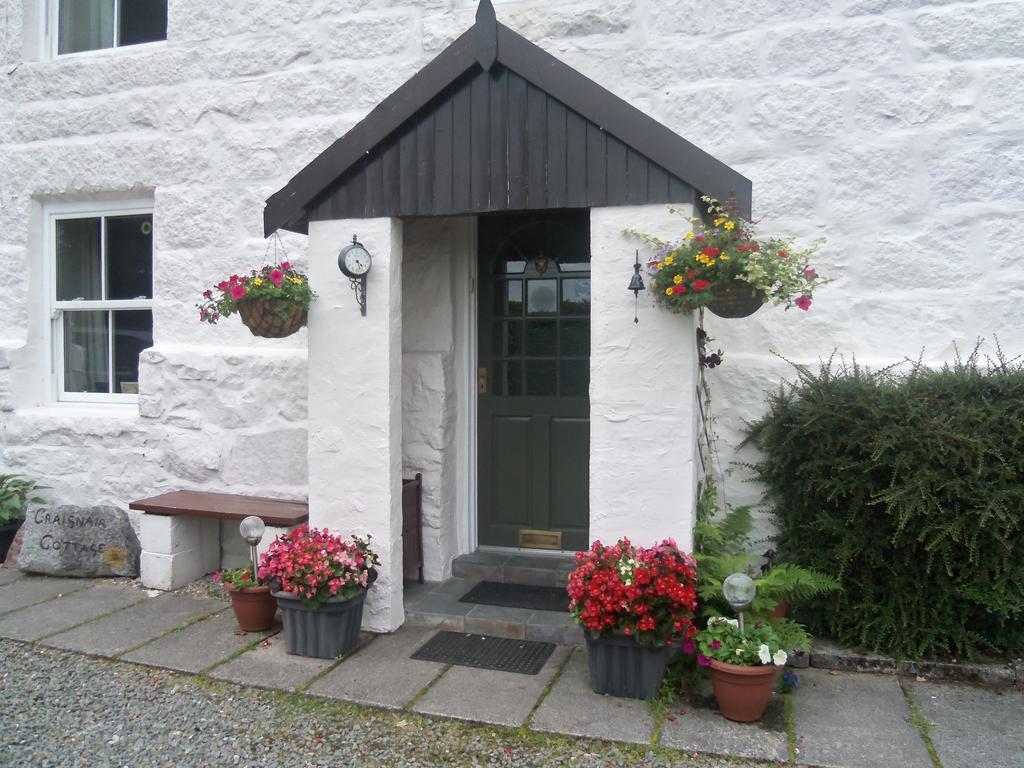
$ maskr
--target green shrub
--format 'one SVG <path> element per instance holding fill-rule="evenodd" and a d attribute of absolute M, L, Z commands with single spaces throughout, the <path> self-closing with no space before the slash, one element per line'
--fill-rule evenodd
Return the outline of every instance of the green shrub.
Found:
<path fill-rule="evenodd" d="M 816 599 L 802 616 L 813 631 L 829 635 L 836 640 L 912 658 L 947 655 L 970 656 L 980 651 L 1021 652 L 1024 646 L 1024 369 L 1018 360 L 979 361 L 977 350 L 968 358 L 934 371 L 915 363 L 903 374 L 892 368 L 872 373 L 854 364 L 826 362 L 817 373 L 796 365 L 798 379 L 770 398 L 769 412 L 750 433 L 764 455 L 756 468 L 779 517 L 781 558 L 837 576 L 843 589 Z"/>

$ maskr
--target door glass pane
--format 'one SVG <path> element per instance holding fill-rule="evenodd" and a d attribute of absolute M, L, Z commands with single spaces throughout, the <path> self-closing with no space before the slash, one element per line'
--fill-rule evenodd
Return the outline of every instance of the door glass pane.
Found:
<path fill-rule="evenodd" d="M 499 271 L 509 274 L 521 274 L 525 272 L 527 262 L 525 260 L 517 259 L 505 259 L 500 262 Z"/>
<path fill-rule="evenodd" d="M 78 219 L 60 219 L 56 223 L 57 300 L 102 300 L 101 262 L 100 247 L 101 223 L 99 218 L 82 218 Z"/>
<path fill-rule="evenodd" d="M 152 298 L 152 215 L 110 217 L 106 218 L 106 235 L 107 239 L 106 258 L 107 280 L 107 297 L 111 299 L 125 299 Z"/>
<path fill-rule="evenodd" d="M 559 261 L 559 272 L 589 272 L 591 268 L 591 265 L 589 261 Z"/>
<path fill-rule="evenodd" d="M 167 0 L 120 0 L 120 12 L 119 45 L 129 45 L 162 40 L 166 40 L 167 14 Z"/>
<path fill-rule="evenodd" d="M 109 313 L 105 311 L 69 311 L 64 313 L 64 388 L 66 392 L 91 393 L 109 393 L 108 360 L 108 321 Z"/>
<path fill-rule="evenodd" d="M 509 321 L 498 321 L 494 323 L 494 355 L 500 357 L 521 355 L 523 351 L 523 322 L 516 320 Z"/>
<path fill-rule="evenodd" d="M 557 306 L 557 280 L 545 279 L 547 280 L 528 280 L 528 302 L 527 313 L 531 315 L 542 314 L 555 314 Z"/>
<path fill-rule="evenodd" d="M 499 387 L 495 394 L 502 394 L 508 396 L 521 396 L 523 393 L 522 378 L 522 365 L 521 361 L 515 360 L 504 361 L 499 364 L 500 374 L 500 378 Z"/>
<path fill-rule="evenodd" d="M 562 294 L 561 313 L 569 315 L 585 315 L 590 313 L 590 278 L 585 278 L 562 279 Z"/>
<path fill-rule="evenodd" d="M 114 393 L 138 394 L 138 381 L 139 353 L 152 346 L 152 310 L 125 310 L 113 312 L 114 322 Z"/>
<path fill-rule="evenodd" d="M 64 54 L 112 47 L 114 38 L 114 0 L 60 0 L 58 26 L 58 54 Z"/>
<path fill-rule="evenodd" d="M 528 396 L 556 396 L 557 384 L 556 361 L 552 360 L 526 360 L 527 370 L 527 381 L 526 392 Z"/>
<path fill-rule="evenodd" d="M 557 320 L 532 320 L 527 322 L 526 354 L 530 356 L 555 356 L 557 349 Z"/>
<path fill-rule="evenodd" d="M 589 360 L 560 360 L 561 369 L 560 392 L 561 396 L 580 397 L 588 396 L 589 382 Z"/>
<path fill-rule="evenodd" d="M 590 350 L 590 325 L 588 320 L 566 320 L 561 323 L 562 328 L 561 343 L 561 356 L 589 356 Z"/>
<path fill-rule="evenodd" d="M 509 280 L 507 281 L 499 281 L 495 286 L 496 307 L 495 311 L 498 316 L 522 316 L 523 301 L 522 280 Z"/>

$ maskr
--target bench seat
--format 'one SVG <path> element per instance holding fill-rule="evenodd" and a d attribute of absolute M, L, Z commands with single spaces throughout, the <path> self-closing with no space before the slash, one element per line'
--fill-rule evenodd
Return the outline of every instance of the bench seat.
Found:
<path fill-rule="evenodd" d="M 238 523 L 247 516 L 253 515 L 261 518 L 268 527 L 258 548 L 259 553 L 265 551 L 277 535 L 287 532 L 308 520 L 308 504 L 303 501 L 196 491 L 174 491 L 129 503 L 129 509 L 143 512 L 140 523 L 140 570 L 142 582 L 146 587 L 167 590 L 176 589 L 216 570 L 241 566 L 249 563 L 248 547 L 238 532 Z"/>

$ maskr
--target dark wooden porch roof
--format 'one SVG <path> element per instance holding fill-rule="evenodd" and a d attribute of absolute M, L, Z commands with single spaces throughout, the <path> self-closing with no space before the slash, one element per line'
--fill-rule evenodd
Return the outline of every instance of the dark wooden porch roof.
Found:
<path fill-rule="evenodd" d="M 306 234 L 309 221 L 386 216 L 449 215 L 484 212 L 692 201 L 697 193 L 725 199 L 733 195 L 748 214 L 751 202 L 751 181 L 495 20 L 490 0 L 482 0 L 474 26 L 291 179 L 289 183 L 267 200 L 263 218 L 266 236 L 281 228 Z"/>

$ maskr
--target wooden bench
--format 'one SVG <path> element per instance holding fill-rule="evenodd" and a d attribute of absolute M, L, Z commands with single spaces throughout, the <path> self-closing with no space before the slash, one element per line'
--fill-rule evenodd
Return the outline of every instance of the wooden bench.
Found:
<path fill-rule="evenodd" d="M 245 517 L 253 515 L 261 518 L 268 527 L 257 551 L 265 552 L 276 536 L 308 521 L 308 502 L 240 495 L 193 491 L 175 491 L 129 503 L 129 509 L 143 511 L 140 526 L 141 555 L 140 560 L 141 580 L 146 587 L 167 590 L 175 589 L 221 568 L 238 567 L 249 562 L 248 546 L 238 533 L 238 525 Z"/>

